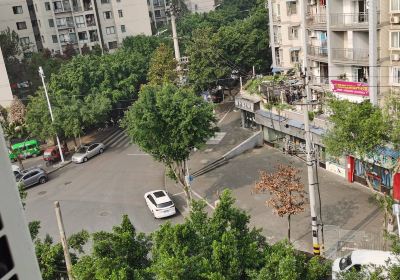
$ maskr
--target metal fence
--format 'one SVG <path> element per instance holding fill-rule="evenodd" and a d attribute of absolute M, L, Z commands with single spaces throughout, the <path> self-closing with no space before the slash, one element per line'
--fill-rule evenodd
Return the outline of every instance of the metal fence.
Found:
<path fill-rule="evenodd" d="M 365 13 L 338 13 L 330 14 L 330 22 L 331 26 L 338 26 L 345 27 L 343 26 L 352 27 L 356 27 L 361 25 L 364 26 L 368 26 L 368 13 L 363 12 Z"/>
<path fill-rule="evenodd" d="M 367 49 L 361 49 L 341 48 L 333 48 L 332 51 L 333 60 L 350 61 L 357 61 L 368 62 L 369 56 L 369 50 Z"/>
<path fill-rule="evenodd" d="M 346 230 L 334 225 L 325 225 L 324 228 L 325 250 L 325 257 L 331 259 L 335 259 L 344 256 L 352 251 L 359 249 L 378 250 L 385 250 L 389 249 L 389 241 L 384 238 L 382 233 L 374 233 L 362 231 L 354 230 Z"/>

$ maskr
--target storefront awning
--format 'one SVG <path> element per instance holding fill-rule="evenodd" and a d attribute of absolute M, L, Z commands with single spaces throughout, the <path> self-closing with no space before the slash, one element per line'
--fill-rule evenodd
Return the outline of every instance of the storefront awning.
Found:
<path fill-rule="evenodd" d="M 400 156 L 400 152 L 395 150 L 388 147 L 381 147 L 377 148 L 377 153 L 384 154 L 382 155 L 393 157 L 391 158 L 398 159 Z"/>
<path fill-rule="evenodd" d="M 299 47 L 293 47 L 288 50 L 290 51 L 300 51 L 301 48 Z"/>

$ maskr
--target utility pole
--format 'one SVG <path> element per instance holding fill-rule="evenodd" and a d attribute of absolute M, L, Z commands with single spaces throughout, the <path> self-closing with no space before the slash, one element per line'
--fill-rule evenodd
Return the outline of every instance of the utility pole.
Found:
<path fill-rule="evenodd" d="M 369 7 L 367 7 L 368 11 L 369 33 L 369 78 L 368 76 L 369 82 L 369 95 L 370 101 L 374 106 L 378 106 L 378 75 L 379 71 L 377 62 L 378 58 L 378 52 L 377 45 L 378 39 L 377 22 L 378 18 L 377 5 L 378 1 L 374 0 L 369 0 L 371 1 L 367 1 Z"/>
<path fill-rule="evenodd" d="M 45 76 L 42 68 L 40 65 L 39 70 L 39 75 L 41 76 L 42 82 L 44 89 L 47 101 L 52 123 L 54 123 L 54 118 L 52 110 L 51 105 L 48 94 L 47 89 L 44 78 L 45 78 Z M 59 151 L 61 158 L 62 163 L 64 163 L 64 156 L 62 151 L 61 146 L 58 135 L 56 134 L 57 143 Z"/>
<path fill-rule="evenodd" d="M 67 241 L 65 234 L 64 224 L 63 223 L 61 211 L 59 201 L 54 202 L 57 221 L 58 226 L 61 240 L 61 243 L 63 248 L 67 272 L 69 280 L 73 280 L 72 271 L 72 264 Z"/>
<path fill-rule="evenodd" d="M 316 172 L 316 162 L 314 149 L 311 140 L 311 136 L 309 118 L 309 114 L 312 97 L 308 83 L 309 79 L 307 55 L 307 42 L 308 36 L 306 26 L 306 16 L 307 0 L 301 0 L 301 12 L 302 30 L 303 72 L 303 84 L 306 97 L 306 103 L 303 107 L 304 117 L 304 124 L 306 147 L 306 159 L 308 179 L 309 189 L 309 197 L 311 217 L 311 227 L 313 250 L 314 255 L 320 255 L 320 245 L 316 209 L 315 189 L 318 188 L 318 182 Z"/>

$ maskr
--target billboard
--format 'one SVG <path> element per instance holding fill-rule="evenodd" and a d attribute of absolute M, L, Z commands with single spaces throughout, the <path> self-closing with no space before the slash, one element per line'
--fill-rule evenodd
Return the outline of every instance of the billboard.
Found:
<path fill-rule="evenodd" d="M 336 93 L 340 93 L 357 95 L 362 96 L 368 97 L 369 95 L 368 88 L 368 84 L 360 82 L 352 82 L 340 80 L 331 80 L 332 87 L 332 91 Z"/>

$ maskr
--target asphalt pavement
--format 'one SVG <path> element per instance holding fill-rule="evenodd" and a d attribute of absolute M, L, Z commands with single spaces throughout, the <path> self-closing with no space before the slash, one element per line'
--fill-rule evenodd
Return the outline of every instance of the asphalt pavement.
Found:
<path fill-rule="evenodd" d="M 138 231 L 148 233 L 153 232 L 162 224 L 168 221 L 174 223 L 182 222 L 183 218 L 179 213 L 171 218 L 158 220 L 154 219 L 147 206 L 143 197 L 145 192 L 156 189 L 164 189 L 164 166 L 156 162 L 148 155 L 139 150 L 135 145 L 130 144 L 127 136 L 119 128 L 104 133 L 102 140 L 108 147 L 104 153 L 91 159 L 87 163 L 79 164 L 72 163 L 55 172 L 50 174 L 50 180 L 42 185 L 37 185 L 29 189 L 26 205 L 26 214 L 29 221 L 37 220 L 41 222 L 40 237 L 47 233 L 58 239 L 58 232 L 53 204 L 56 200 L 60 201 L 64 223 L 67 235 L 77 232 L 83 229 L 93 232 L 101 230 L 111 230 L 113 226 L 120 223 L 123 214 L 127 214 Z"/>

